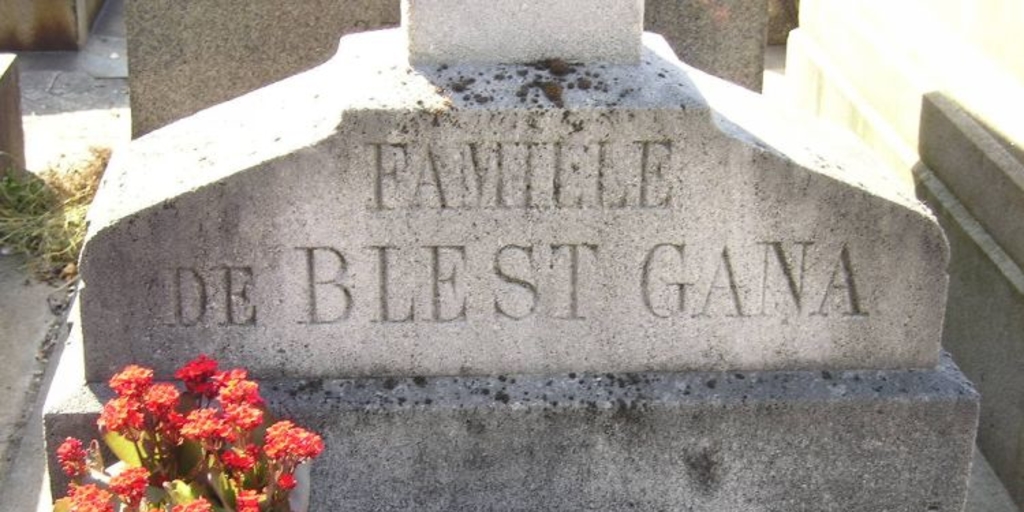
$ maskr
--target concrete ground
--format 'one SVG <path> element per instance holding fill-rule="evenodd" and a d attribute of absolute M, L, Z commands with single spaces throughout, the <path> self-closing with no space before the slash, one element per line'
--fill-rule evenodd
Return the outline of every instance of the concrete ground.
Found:
<path fill-rule="evenodd" d="M 85 50 L 75 53 L 20 53 L 23 120 L 25 130 L 27 167 L 36 173 L 50 168 L 60 169 L 87 156 L 90 145 L 117 149 L 130 141 L 130 122 L 122 0 L 108 0 Z M 0 511 L 49 511 L 51 500 L 44 464 L 41 415 L 43 397 L 55 370 L 56 354 L 64 347 L 58 338 L 64 331 L 61 320 L 67 291 L 33 281 L 17 256 L 0 256 L 0 394 Z M 984 459 L 976 455 L 966 512 L 1010 512 L 1018 510 Z M 785 53 L 782 47 L 771 47 L 766 57 L 765 96 L 780 101 L 785 93 Z"/>

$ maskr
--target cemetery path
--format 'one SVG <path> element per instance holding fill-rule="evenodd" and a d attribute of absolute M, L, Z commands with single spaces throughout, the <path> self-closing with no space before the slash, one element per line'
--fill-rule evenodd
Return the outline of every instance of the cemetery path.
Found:
<path fill-rule="evenodd" d="M 63 293 L 58 288 L 39 282 L 30 276 L 21 257 L 13 256 L 0 256 L 0 394 L 0 476 L 0 510 L 30 510 L 35 508 L 44 461 L 42 455 L 41 422 L 34 406 L 46 364 L 45 352 L 50 330 L 60 320 L 49 304 L 60 304 L 61 300 L 52 300 Z"/>

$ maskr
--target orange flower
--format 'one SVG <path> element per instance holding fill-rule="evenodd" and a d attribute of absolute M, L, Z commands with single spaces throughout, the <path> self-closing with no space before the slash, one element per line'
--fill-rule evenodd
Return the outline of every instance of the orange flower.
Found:
<path fill-rule="evenodd" d="M 150 387 L 143 396 L 143 403 L 148 411 L 159 417 L 166 416 L 167 413 L 174 410 L 178 407 L 180 399 L 180 393 L 174 385 L 170 384 L 157 384 Z"/>
<path fill-rule="evenodd" d="M 115 476 L 110 481 L 110 489 L 127 504 L 132 507 L 137 507 L 145 495 L 150 475 L 149 471 L 141 467 L 135 467 L 127 469 Z"/>
<path fill-rule="evenodd" d="M 79 486 L 72 483 L 69 493 L 71 504 L 70 509 L 75 512 L 114 512 L 113 495 L 93 484 Z"/>
<path fill-rule="evenodd" d="M 119 396 L 107 402 L 104 406 L 97 423 L 101 430 L 116 432 L 130 437 L 133 431 L 141 430 L 144 425 L 145 417 L 141 410 L 141 405 L 135 398 L 128 396 Z"/>
<path fill-rule="evenodd" d="M 280 421 L 268 428 L 266 433 L 264 451 L 270 459 L 280 460 L 290 456 L 295 462 L 302 462 L 316 457 L 322 452 L 324 445 L 320 436 L 295 425 L 289 421 Z"/>
<path fill-rule="evenodd" d="M 86 452 L 81 441 L 77 439 L 69 437 L 58 447 L 56 454 L 61 467 L 67 476 L 74 478 L 85 475 L 87 471 Z"/>
<path fill-rule="evenodd" d="M 223 418 L 219 417 L 216 410 L 208 408 L 204 408 L 193 411 L 189 413 L 184 424 L 181 429 L 181 435 L 187 438 L 199 441 L 204 441 L 210 443 L 215 443 L 223 440 L 230 441 L 234 441 L 234 432 Z"/>
<path fill-rule="evenodd" d="M 135 365 L 129 365 L 119 373 L 114 375 L 109 381 L 109 385 L 119 396 L 126 397 L 134 397 L 139 398 L 146 392 L 152 383 L 154 373 L 152 369 L 147 368 Z"/>
<path fill-rule="evenodd" d="M 247 404 L 255 406 L 259 406 L 263 404 L 263 400 L 260 395 L 258 383 L 247 379 L 247 371 L 240 369 L 235 369 L 220 374 L 214 377 L 214 381 L 220 385 L 220 389 L 218 397 L 221 402 L 227 404 Z"/>
<path fill-rule="evenodd" d="M 246 404 L 236 404 L 228 403 L 223 406 L 226 420 L 235 427 L 243 431 L 251 431 L 260 426 L 263 422 L 263 411 L 256 407 Z"/>

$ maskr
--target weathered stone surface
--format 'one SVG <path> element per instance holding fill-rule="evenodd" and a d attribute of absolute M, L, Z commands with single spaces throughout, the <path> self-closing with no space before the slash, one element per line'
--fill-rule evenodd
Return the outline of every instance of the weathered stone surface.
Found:
<path fill-rule="evenodd" d="M 398 0 L 306 0 L 295 2 L 275 0 L 132 0 L 125 4 L 129 55 L 133 134 L 137 137 L 176 120 L 327 61 L 334 53 L 338 38 L 345 33 L 397 25 L 400 19 Z"/>
<path fill-rule="evenodd" d="M 0 0 L 0 11 L 3 15 L 0 19 L 0 50 L 13 51 L 38 51 L 75 50 L 83 46 L 89 34 L 89 29 L 103 4 L 103 0 Z"/>
<path fill-rule="evenodd" d="M 1018 503 L 1024 503 L 1024 437 L 1024 406 L 1020 399 L 1024 391 L 1024 375 L 1020 370 L 1024 365 L 1024 272 L 1008 255 L 943 183 L 927 169 L 921 168 L 916 171 L 921 180 L 919 194 L 934 209 L 949 238 L 951 249 L 949 303 L 944 324 L 943 345 L 953 356 L 966 375 L 973 381 L 984 398 L 980 411 L 978 445 L 1009 492 Z M 962 336 L 969 335 L 974 337 L 966 341 Z"/>
<path fill-rule="evenodd" d="M 768 28 L 767 45 L 782 45 L 786 44 L 789 32 L 797 27 L 799 23 L 799 0 L 769 0 L 768 5 Z"/>
<path fill-rule="evenodd" d="M 999 142 L 997 138 L 954 101 L 939 92 L 925 95 L 922 110 L 919 150 L 922 160 L 953 192 L 981 222 L 986 229 L 1019 265 L 1024 265 L 1024 196 L 1024 163 Z"/>
<path fill-rule="evenodd" d="M 761 90 L 764 66 L 764 48 L 766 43 L 768 16 L 766 0 L 647 0 L 645 11 L 645 30 L 663 34 L 681 60 L 692 66 L 741 85 L 756 92 Z"/>
<path fill-rule="evenodd" d="M 0 177 L 10 168 L 25 169 L 24 138 L 21 115 L 19 77 L 15 54 L 0 54 Z"/>
<path fill-rule="evenodd" d="M 324 434 L 327 449 L 312 467 L 312 510 L 391 511 L 569 510 L 641 510 L 906 512 L 963 510 L 976 423 L 978 396 L 947 358 L 938 370 L 919 371 L 558 374 L 554 376 L 519 376 L 274 381 L 261 384 L 270 408 Z M 68 435 L 89 431 L 107 394 L 96 385 L 82 388 L 47 409 L 47 440 L 52 448 Z"/>
<path fill-rule="evenodd" d="M 875 368 L 933 367 L 937 360 L 945 291 L 946 244 L 936 224 L 917 201 L 898 194 L 861 150 L 826 131 L 769 109 L 755 96 L 679 64 L 661 38 L 649 36 L 642 66 L 573 65 L 563 70 L 514 65 L 406 67 L 401 31 L 384 31 L 347 38 L 338 57 L 329 64 L 198 115 L 142 140 L 117 155 L 94 206 L 82 268 L 87 376 L 100 381 L 128 362 L 155 365 L 164 375 L 199 351 L 216 353 L 229 364 L 245 364 L 259 377 L 529 373 L 722 369 Z"/>
<path fill-rule="evenodd" d="M 558 59 L 589 62 L 633 63 L 640 59 L 643 24 L 644 0 L 589 0 L 584 6 L 574 0 L 550 0 L 544 3 L 500 2 L 473 0 L 404 0 L 402 26 L 408 31 L 410 60 L 415 63 L 494 63 L 527 62 L 549 59 Z M 471 18 L 472 23 L 461 22 Z"/>

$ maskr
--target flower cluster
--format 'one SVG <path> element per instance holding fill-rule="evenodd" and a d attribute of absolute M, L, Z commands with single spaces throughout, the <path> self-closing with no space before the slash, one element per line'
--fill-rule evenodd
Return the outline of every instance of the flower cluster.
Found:
<path fill-rule="evenodd" d="M 71 481 L 67 496 L 55 502 L 55 512 L 210 512 L 214 510 L 241 512 L 288 512 L 290 493 L 296 486 L 296 467 L 317 457 L 325 448 L 320 436 L 288 421 L 270 422 L 258 385 L 243 368 L 220 371 L 217 361 L 203 355 L 181 367 L 175 374 L 184 389 L 175 384 L 155 382 L 153 370 L 131 364 L 108 381 L 116 396 L 105 404 L 97 423 L 106 445 L 121 461 L 107 469 L 96 440 L 87 447 L 79 440 L 69 437 L 57 450 L 57 460 Z"/>

